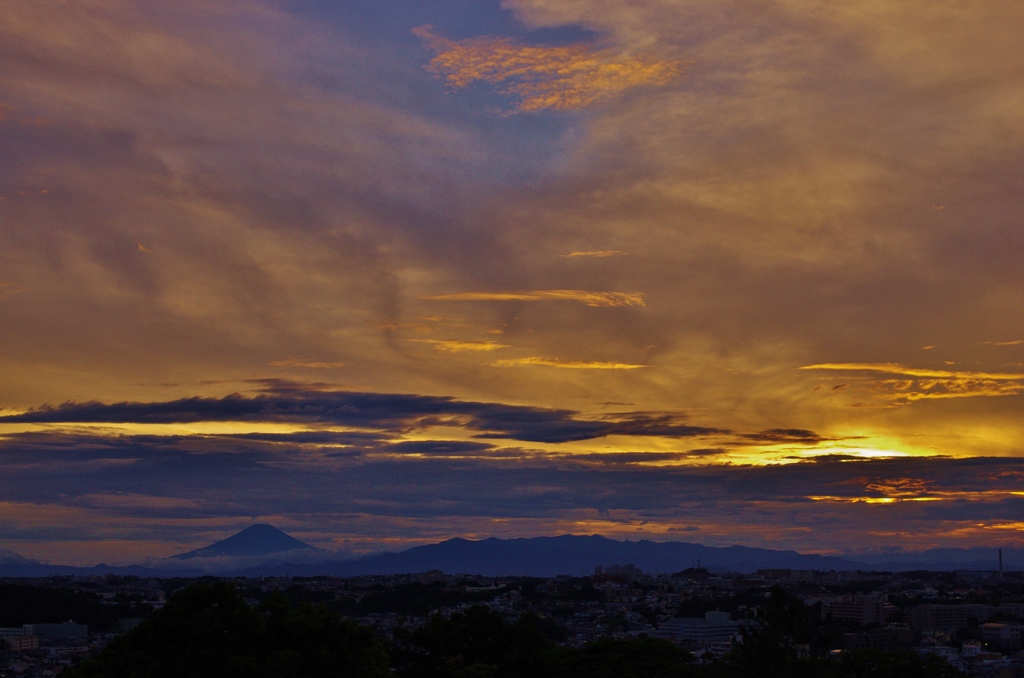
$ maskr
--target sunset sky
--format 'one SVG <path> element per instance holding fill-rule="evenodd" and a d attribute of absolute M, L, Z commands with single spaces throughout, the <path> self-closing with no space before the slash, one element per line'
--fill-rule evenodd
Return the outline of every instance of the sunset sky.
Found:
<path fill-rule="evenodd" d="M 0 0 L 0 548 L 52 562 L 91 564 L 169 556 L 222 538 L 254 522 L 269 522 L 318 547 L 356 554 L 462 537 L 587 534 L 854 554 L 946 547 L 1024 545 L 1024 60 L 1021 0 L 335 0 Z"/>

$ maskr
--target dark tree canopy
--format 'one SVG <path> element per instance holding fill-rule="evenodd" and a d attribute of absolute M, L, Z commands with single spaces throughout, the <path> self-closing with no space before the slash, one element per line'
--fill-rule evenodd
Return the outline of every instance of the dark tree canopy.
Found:
<path fill-rule="evenodd" d="M 624 676 L 642 676 L 646 678 L 672 678 L 695 677 L 701 675 L 693 663 L 693 656 L 669 641 L 649 638 L 632 640 L 620 640 L 604 639 L 579 649 L 561 648 L 550 656 L 547 674 L 552 678 L 620 678 Z"/>
<path fill-rule="evenodd" d="M 511 625 L 500 615 L 483 606 L 479 606 L 449 617 L 435 616 L 423 627 L 412 632 L 403 632 L 396 635 L 398 646 L 394 654 L 399 674 L 411 678 L 468 678 L 472 676 L 492 676 L 506 678 L 530 677 L 537 678 L 542 675 L 546 664 L 545 654 L 554 647 L 554 643 L 543 634 L 541 621 L 533 615 L 523 615 L 517 623 Z"/>
<path fill-rule="evenodd" d="M 91 632 L 113 631 L 119 627 L 119 617 L 142 617 L 148 613 L 148 608 L 117 600 L 115 605 L 103 604 L 99 596 L 94 593 L 79 591 L 61 587 L 48 588 L 18 584 L 0 584 L 0 627 L 16 627 L 30 623 L 61 623 L 69 620 L 88 625 Z"/>
<path fill-rule="evenodd" d="M 172 597 L 167 606 L 111 645 L 97 657 L 70 671 L 69 678 L 331 678 L 384 678 L 668 678 L 950 678 L 963 675 L 939 657 L 908 651 L 856 650 L 834 658 L 826 657 L 827 642 L 818 613 L 781 589 L 774 590 L 751 627 L 745 631 L 742 643 L 726 656 L 706 664 L 697 664 L 692 655 L 669 641 L 649 638 L 626 640 L 603 639 L 577 649 L 555 644 L 560 632 L 552 619 L 525 613 L 514 622 L 482 605 L 445 617 L 437 614 L 417 630 L 396 629 L 393 643 L 386 647 L 368 628 L 343 619 L 322 605 L 290 607 L 287 596 L 277 592 L 253 608 L 227 583 L 193 585 Z"/>
<path fill-rule="evenodd" d="M 376 678 L 390 675 L 386 651 L 370 630 L 342 619 L 324 608 L 307 606 L 292 610 L 283 596 L 274 596 L 253 608 L 227 583 L 191 586 L 174 596 L 163 610 L 155 613 L 131 632 L 115 641 L 97 657 L 78 666 L 68 675 L 72 678 L 204 678 L 210 676 L 229 678 L 284 678 L 313 677 Z"/>

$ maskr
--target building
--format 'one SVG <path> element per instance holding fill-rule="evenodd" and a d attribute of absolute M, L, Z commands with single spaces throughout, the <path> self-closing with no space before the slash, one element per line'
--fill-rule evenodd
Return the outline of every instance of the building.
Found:
<path fill-rule="evenodd" d="M 985 623 L 980 626 L 985 642 L 996 646 L 1003 650 L 1007 650 L 1020 648 L 1021 644 L 1021 625 L 1014 623 Z"/>
<path fill-rule="evenodd" d="M 836 621 L 852 622 L 862 625 L 873 623 L 885 623 L 885 602 L 875 598 L 866 598 L 858 597 L 850 600 L 837 601 L 824 603 L 822 607 L 821 614 L 823 619 L 831 618 Z"/>
<path fill-rule="evenodd" d="M 977 641 L 966 641 L 962 644 L 961 653 L 962 657 L 975 657 L 981 654 L 983 648 L 981 643 Z"/>
<path fill-rule="evenodd" d="M 868 648 L 886 650 L 910 648 L 914 645 L 915 633 L 909 629 L 897 627 L 891 628 L 880 628 L 861 632 L 844 634 L 842 644 L 844 649 L 857 649 Z"/>
<path fill-rule="evenodd" d="M 739 633 L 742 627 L 740 622 L 731 620 L 728 613 L 717 611 L 713 611 L 705 614 L 704 618 L 674 618 L 669 621 L 661 623 L 656 631 L 652 634 L 656 637 L 697 644 L 719 643 L 729 641 Z"/>
<path fill-rule="evenodd" d="M 72 621 L 68 621 L 60 624 L 27 624 L 23 627 L 26 631 L 25 635 L 36 636 L 40 638 L 64 638 L 85 637 L 89 635 L 87 625 L 76 624 Z"/>
<path fill-rule="evenodd" d="M 626 565 L 614 565 L 604 568 L 604 572 L 606 575 L 617 576 L 623 576 L 629 578 L 634 578 L 642 576 L 643 574 L 642 570 L 633 564 L 628 564 Z"/>
<path fill-rule="evenodd" d="M 950 605 L 946 604 L 924 604 L 913 609 L 911 613 L 911 628 L 915 631 L 942 629 L 953 630 L 968 626 L 973 622 L 983 622 L 988 620 L 996 610 L 993 606 L 981 604 Z"/>
<path fill-rule="evenodd" d="M 10 650 L 17 652 L 21 652 L 38 649 L 39 645 L 39 639 L 34 636 L 21 636 L 19 637 L 12 637 L 4 639 L 0 639 L 0 643 L 6 643 Z"/>

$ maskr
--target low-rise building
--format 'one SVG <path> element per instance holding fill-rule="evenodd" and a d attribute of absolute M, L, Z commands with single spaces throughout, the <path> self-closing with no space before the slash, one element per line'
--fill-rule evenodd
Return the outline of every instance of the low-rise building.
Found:
<path fill-rule="evenodd" d="M 984 641 L 1005 650 L 1016 649 L 1021 646 L 1021 625 L 1014 623 L 986 623 L 981 626 Z"/>
<path fill-rule="evenodd" d="M 739 633 L 742 627 L 740 622 L 731 620 L 728 613 L 717 611 L 707 612 L 704 617 L 690 618 L 674 618 L 660 624 L 658 629 L 652 635 L 673 640 L 701 644 L 729 641 Z"/>
<path fill-rule="evenodd" d="M 89 635 L 88 629 L 88 625 L 77 624 L 73 621 L 69 620 L 70 621 L 58 624 L 27 624 L 23 626 L 26 631 L 26 635 L 36 636 L 40 638 L 66 638 L 85 637 Z"/>
<path fill-rule="evenodd" d="M 916 631 L 940 629 L 954 630 L 968 626 L 971 622 L 983 622 L 988 620 L 995 610 L 994 606 L 982 604 L 965 604 L 961 605 L 941 604 L 924 604 L 916 607 L 911 611 L 911 628 Z"/>
<path fill-rule="evenodd" d="M 863 625 L 871 623 L 885 623 L 885 601 L 872 597 L 858 597 L 852 599 L 827 602 L 822 605 L 821 615 L 823 619 L 832 618 L 833 620 L 851 622 Z"/>
<path fill-rule="evenodd" d="M 915 633 L 908 628 L 893 627 L 891 628 L 881 628 L 860 632 L 844 634 L 842 642 L 844 649 L 857 649 L 866 648 L 886 650 L 914 647 Z"/>
<path fill-rule="evenodd" d="M 22 652 L 39 649 L 39 639 L 34 636 L 22 636 L 20 637 L 12 637 L 4 639 L 0 639 L 0 644 L 5 643 L 10 650 L 16 652 Z"/>

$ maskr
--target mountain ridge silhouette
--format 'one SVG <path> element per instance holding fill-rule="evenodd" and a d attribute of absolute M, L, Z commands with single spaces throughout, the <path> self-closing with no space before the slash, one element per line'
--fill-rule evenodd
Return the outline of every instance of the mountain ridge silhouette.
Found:
<path fill-rule="evenodd" d="M 299 550 L 320 550 L 291 536 L 272 525 L 262 523 L 251 526 L 227 538 L 201 548 L 170 557 L 179 560 L 189 560 L 194 558 L 215 557 L 240 557 L 263 556 Z"/>

